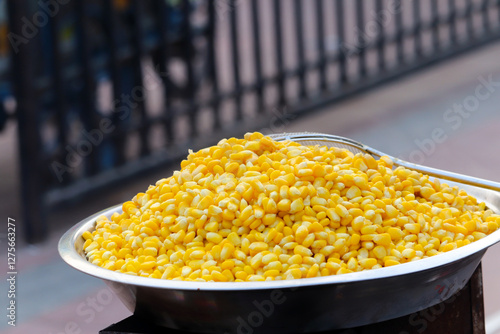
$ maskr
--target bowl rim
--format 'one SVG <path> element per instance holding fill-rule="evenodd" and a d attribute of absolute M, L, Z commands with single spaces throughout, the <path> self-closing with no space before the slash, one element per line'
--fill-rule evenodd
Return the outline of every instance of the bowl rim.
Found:
<path fill-rule="evenodd" d="M 425 271 L 456 262 L 483 251 L 500 241 L 500 229 L 475 242 L 447 252 L 415 261 L 392 266 L 351 273 L 310 278 L 305 278 L 290 280 L 251 282 L 199 282 L 168 280 L 135 276 L 106 269 L 88 262 L 76 249 L 76 242 L 84 232 L 93 228 L 97 217 L 104 215 L 109 217 L 115 212 L 121 212 L 122 204 L 118 204 L 96 213 L 80 221 L 63 234 L 58 243 L 58 251 L 63 260 L 72 267 L 86 274 L 108 281 L 130 285 L 161 289 L 188 290 L 221 291 L 259 290 L 274 289 L 291 289 L 301 287 L 332 284 L 349 284 L 363 281 L 383 279 L 412 274 Z"/>

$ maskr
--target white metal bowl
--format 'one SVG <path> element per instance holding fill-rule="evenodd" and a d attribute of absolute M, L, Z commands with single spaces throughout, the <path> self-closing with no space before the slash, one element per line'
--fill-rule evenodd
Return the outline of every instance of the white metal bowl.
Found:
<path fill-rule="evenodd" d="M 424 309 L 445 300 L 464 287 L 489 247 L 500 241 L 500 230 L 478 241 L 449 252 L 417 261 L 384 268 L 340 275 L 294 280 L 258 282 L 186 282 L 139 277 L 111 271 L 92 264 L 85 259 L 82 232 L 94 230 L 96 218 L 100 215 L 110 216 L 115 212 L 121 213 L 121 205 L 117 205 L 91 216 L 69 229 L 60 239 L 59 252 L 64 261 L 79 271 L 104 280 L 132 312 L 141 317 L 167 327 L 203 333 L 304 333 L 359 326 L 395 318 Z M 500 213 L 500 193 L 464 185 L 458 186 L 485 203 L 495 212 Z"/>

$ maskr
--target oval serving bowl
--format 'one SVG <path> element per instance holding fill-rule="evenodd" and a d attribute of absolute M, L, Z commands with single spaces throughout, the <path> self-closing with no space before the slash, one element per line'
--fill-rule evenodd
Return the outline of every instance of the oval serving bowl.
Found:
<path fill-rule="evenodd" d="M 115 293 L 130 311 L 146 320 L 166 327 L 202 333 L 305 333 L 360 326 L 395 318 L 422 310 L 445 300 L 464 287 L 489 247 L 500 241 L 500 231 L 495 232 L 482 239 L 460 248 L 425 259 L 383 268 L 340 275 L 292 280 L 256 282 L 188 282 L 139 277 L 108 270 L 88 262 L 83 251 L 83 232 L 94 230 L 96 218 L 100 215 L 110 217 L 115 212 L 122 213 L 120 204 L 90 216 L 68 230 L 59 241 L 59 252 L 64 261 L 77 270 L 103 280 Z M 481 201 L 496 213 L 500 212 L 500 193 L 443 180 L 450 185 L 457 185 Z"/>

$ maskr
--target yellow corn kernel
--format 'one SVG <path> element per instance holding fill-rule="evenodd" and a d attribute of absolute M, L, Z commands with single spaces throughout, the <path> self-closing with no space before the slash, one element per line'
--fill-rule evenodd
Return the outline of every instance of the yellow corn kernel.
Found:
<path fill-rule="evenodd" d="M 250 251 L 252 251 L 256 253 L 259 252 L 266 250 L 269 248 L 268 244 L 267 244 L 264 242 L 252 242 L 249 247 Z"/>
<path fill-rule="evenodd" d="M 472 220 L 469 220 L 464 223 L 464 227 L 470 232 L 471 232 L 475 231 L 476 227 L 476 222 Z"/>
<path fill-rule="evenodd" d="M 481 232 L 473 232 L 472 235 L 476 241 L 477 240 L 484 238 L 485 236 L 486 238 L 486 234 Z"/>
<path fill-rule="evenodd" d="M 385 211 L 388 218 L 393 218 L 397 216 L 399 212 L 393 205 L 386 205 Z"/>
<path fill-rule="evenodd" d="M 88 246 L 84 248 L 85 252 L 88 253 L 96 249 L 98 249 L 99 245 L 96 241 L 92 241 L 94 242 L 91 242 Z"/>
<path fill-rule="evenodd" d="M 278 257 L 277 255 L 273 253 L 271 253 L 264 255 L 262 258 L 262 262 L 265 266 L 266 265 L 274 261 L 278 261 Z"/>
<path fill-rule="evenodd" d="M 391 235 L 388 233 L 381 233 L 383 234 L 378 234 L 374 236 L 373 240 L 375 243 L 375 244 L 383 246 L 388 247 L 391 245 Z"/>
<path fill-rule="evenodd" d="M 495 231 L 499 228 L 499 224 L 498 223 L 493 221 L 489 221 L 487 224 L 488 230 L 491 232 Z"/>
<path fill-rule="evenodd" d="M 389 259 L 384 262 L 384 266 L 387 267 L 400 264 L 400 262 L 396 260 L 390 259 Z"/>
<path fill-rule="evenodd" d="M 211 272 L 210 276 L 211 276 L 213 281 L 218 282 L 224 282 L 228 281 L 228 279 L 225 275 L 218 271 L 215 270 Z"/>
<path fill-rule="evenodd" d="M 260 275 L 251 275 L 247 277 L 247 281 L 264 281 L 266 280 L 264 276 Z"/>
<path fill-rule="evenodd" d="M 206 235 L 206 239 L 210 242 L 214 243 L 215 244 L 219 244 L 222 240 L 223 239 L 221 235 L 217 233 L 212 232 L 208 232 Z"/>
<path fill-rule="evenodd" d="M 233 254 L 235 248 L 233 244 L 229 243 L 226 243 L 222 248 L 220 255 L 220 259 L 223 260 L 225 260 L 231 258 Z"/>
<path fill-rule="evenodd" d="M 93 237 L 91 232 L 87 231 L 85 231 L 82 235 L 82 237 L 86 240 L 92 239 Z"/>
<path fill-rule="evenodd" d="M 295 238 L 296 242 L 301 244 L 308 235 L 309 233 L 309 231 L 307 227 L 303 225 L 302 225 L 298 227 L 295 233 Z"/>
<path fill-rule="evenodd" d="M 353 233 L 351 237 L 351 246 L 357 246 L 359 244 L 361 236 L 359 234 L 355 233 Z"/>
<path fill-rule="evenodd" d="M 347 211 L 346 207 L 341 204 L 338 204 L 335 208 L 335 212 L 339 217 L 344 218 L 348 216 L 349 214 L 348 209 Z"/>
<path fill-rule="evenodd" d="M 353 271 L 347 268 L 341 267 L 337 272 L 337 274 L 343 274 L 352 273 Z"/>
<path fill-rule="evenodd" d="M 388 228 L 387 232 L 390 236 L 393 241 L 396 241 L 402 238 L 404 234 L 399 228 L 393 227 L 389 227 L 391 228 Z"/>
<path fill-rule="evenodd" d="M 362 227 L 360 232 L 365 235 L 370 234 L 375 234 L 377 232 L 378 228 L 378 226 L 376 225 L 370 225 Z"/>
<path fill-rule="evenodd" d="M 281 199 L 277 204 L 277 208 L 279 211 L 288 212 L 290 211 L 291 205 L 291 201 L 287 198 L 283 198 L 285 199 Z"/>
<path fill-rule="evenodd" d="M 415 250 L 410 248 L 411 249 L 406 248 L 408 249 L 405 249 L 401 252 L 402 256 L 408 259 L 410 259 L 416 256 L 416 254 Z"/>
<path fill-rule="evenodd" d="M 371 269 L 371 268 L 378 263 L 377 259 L 373 258 L 367 258 L 359 260 L 359 264 L 363 267 L 367 269 Z"/>
<path fill-rule="evenodd" d="M 292 265 L 293 264 L 301 264 L 303 260 L 302 255 L 298 254 L 295 254 L 291 256 L 288 261 L 288 264 Z"/>
<path fill-rule="evenodd" d="M 410 233 L 416 234 L 420 233 L 421 228 L 420 224 L 414 223 L 416 224 L 411 224 L 411 223 L 409 224 L 405 224 L 404 226 L 405 230 L 406 230 Z"/>
<path fill-rule="evenodd" d="M 231 232 L 226 238 L 232 245 L 236 247 L 240 245 L 241 244 L 241 240 L 237 233 L 235 232 Z"/>
<path fill-rule="evenodd" d="M 156 248 L 152 247 L 148 247 L 144 249 L 144 251 L 143 255 L 147 256 L 151 256 L 156 257 L 158 253 L 158 250 Z"/>
<path fill-rule="evenodd" d="M 280 271 L 275 269 L 269 269 L 264 272 L 264 277 L 275 277 L 280 275 Z"/>
<path fill-rule="evenodd" d="M 361 190 L 356 186 L 351 186 L 348 190 L 346 194 L 346 196 L 348 199 L 352 199 L 361 196 Z"/>
<path fill-rule="evenodd" d="M 313 254 L 311 250 L 301 245 L 297 245 L 294 249 L 293 248 L 294 254 L 299 255 L 303 257 L 308 256 L 312 256 Z"/>
<path fill-rule="evenodd" d="M 302 198 L 297 198 L 299 199 L 295 199 L 292 203 L 291 201 L 290 209 L 290 213 L 296 213 L 302 211 L 304 208 L 304 204 Z"/>
<path fill-rule="evenodd" d="M 247 279 L 248 275 L 245 271 L 237 271 L 234 275 L 236 279 L 241 279 L 239 280 L 245 281 Z"/>
<path fill-rule="evenodd" d="M 379 259 L 383 259 L 387 254 L 386 249 L 382 246 L 376 246 L 373 250 L 373 254 Z"/>
<path fill-rule="evenodd" d="M 298 279 L 302 277 L 302 273 L 300 269 L 296 268 L 293 268 L 288 271 L 287 279 Z"/>
<path fill-rule="evenodd" d="M 215 216 L 219 215 L 224 211 L 219 206 L 211 205 L 208 208 L 208 214 L 211 216 Z"/>
<path fill-rule="evenodd" d="M 318 276 L 319 272 L 319 265 L 315 263 L 315 264 L 310 267 L 306 275 L 307 278 L 315 277 Z"/>

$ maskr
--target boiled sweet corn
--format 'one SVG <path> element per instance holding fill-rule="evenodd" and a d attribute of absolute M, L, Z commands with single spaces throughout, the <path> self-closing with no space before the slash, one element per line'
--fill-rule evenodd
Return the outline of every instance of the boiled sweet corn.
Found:
<path fill-rule="evenodd" d="M 190 154 L 173 176 L 158 181 L 144 193 L 140 193 L 122 206 L 123 213 L 114 213 L 110 219 L 102 216 L 97 219 L 94 232 L 83 232 L 85 252 L 89 261 L 104 268 L 137 276 L 190 281 L 236 282 L 296 279 L 348 273 L 400 264 L 447 252 L 475 241 L 498 229 L 500 217 L 462 190 L 441 183 L 417 172 L 400 167 L 394 169 L 392 160 L 385 156 L 377 160 L 366 154 L 354 154 L 344 149 L 302 145 L 292 142 L 277 142 L 259 133 L 249 133 L 242 139 L 231 138 L 222 140 L 216 145 Z"/>

